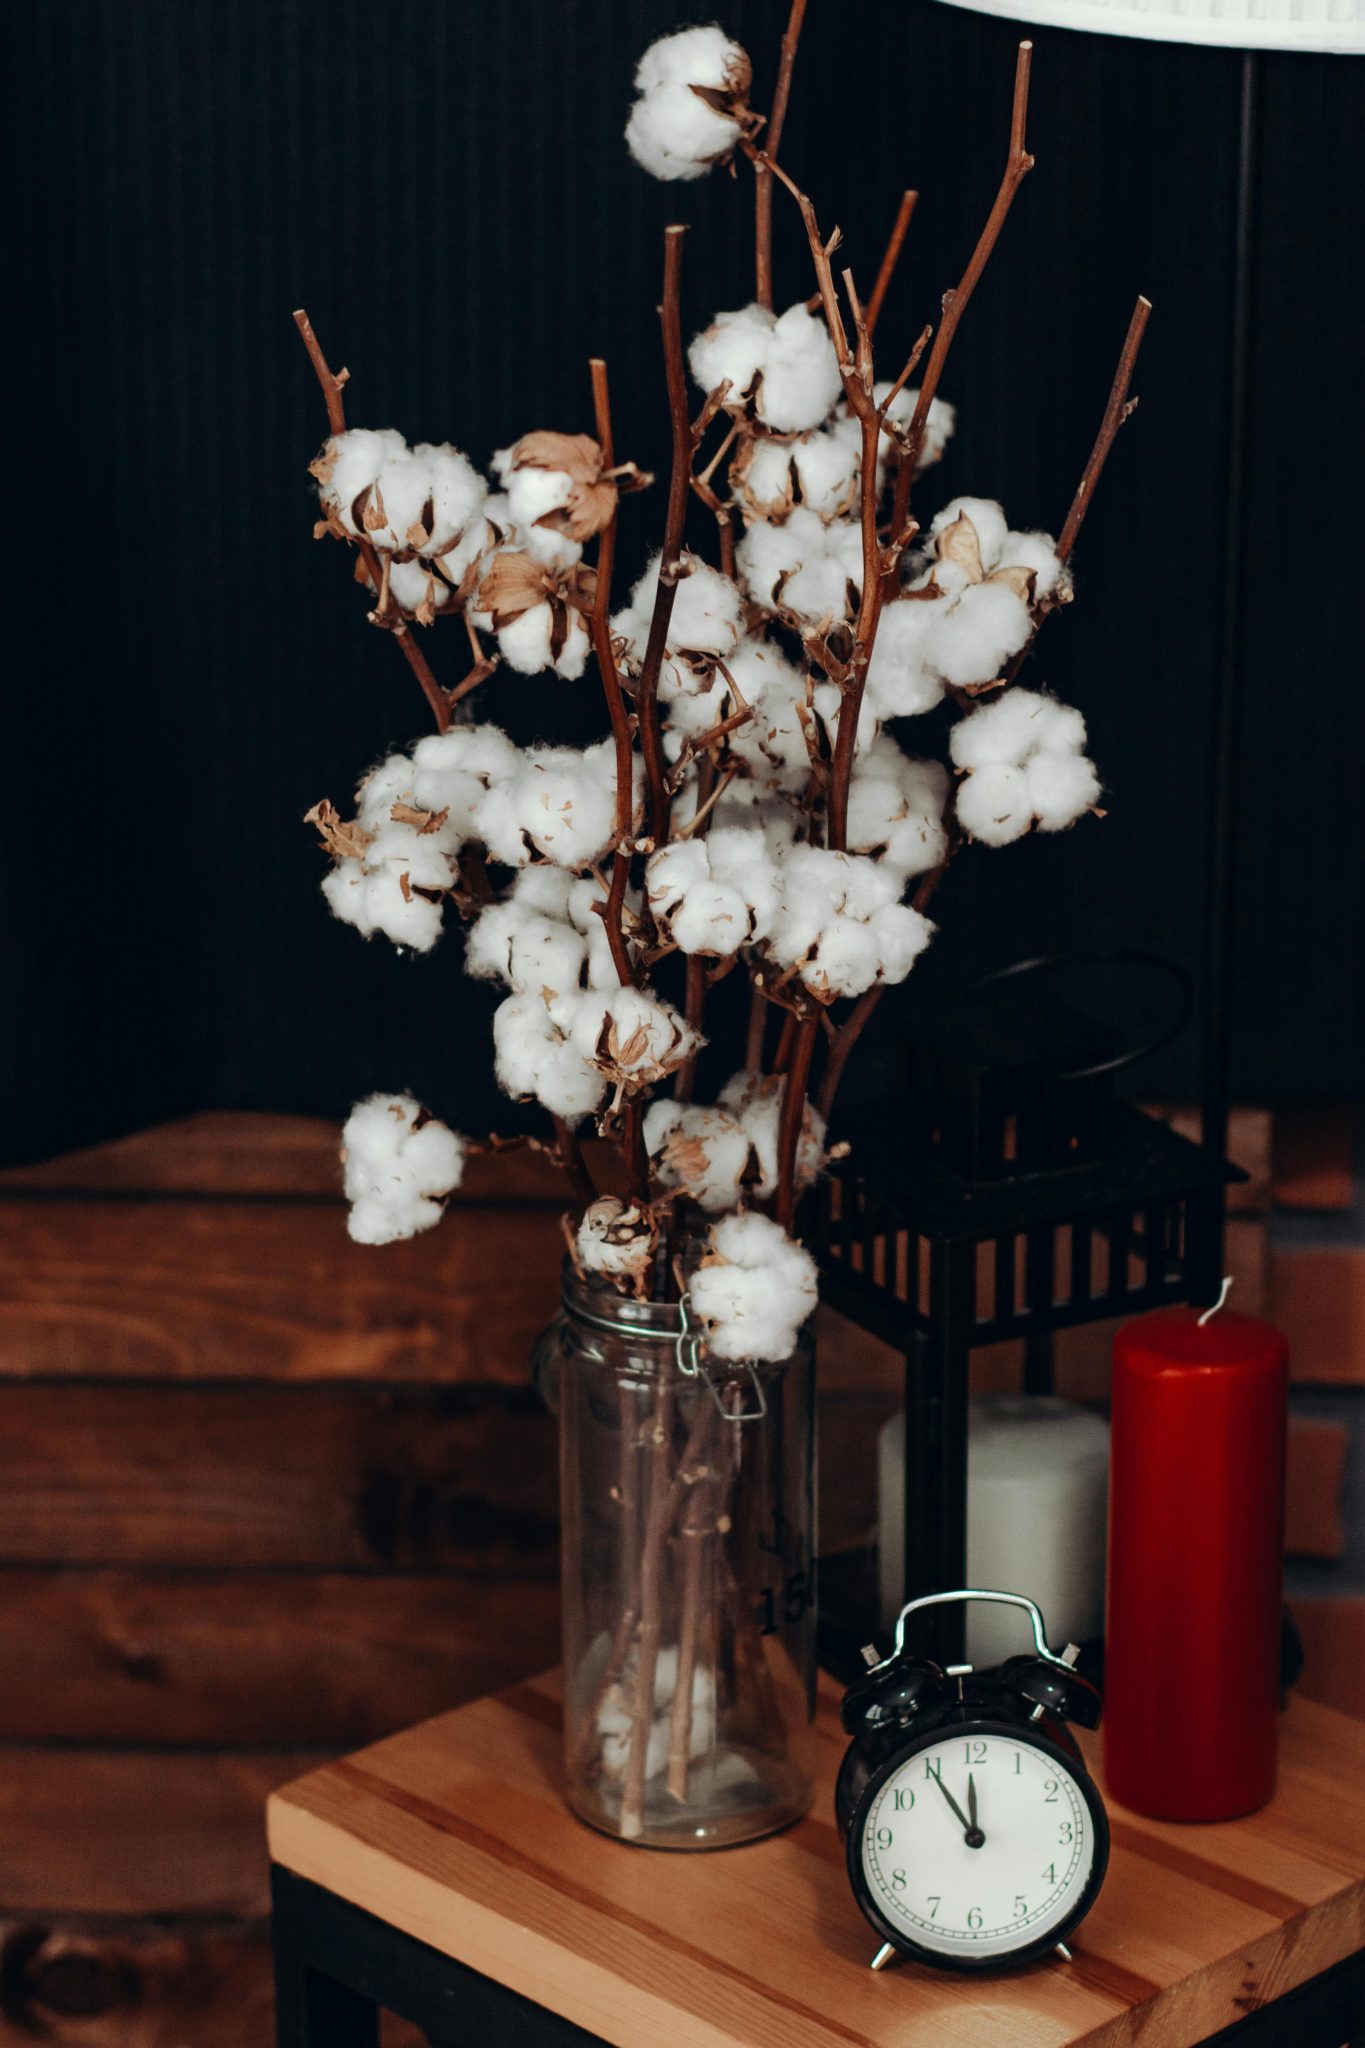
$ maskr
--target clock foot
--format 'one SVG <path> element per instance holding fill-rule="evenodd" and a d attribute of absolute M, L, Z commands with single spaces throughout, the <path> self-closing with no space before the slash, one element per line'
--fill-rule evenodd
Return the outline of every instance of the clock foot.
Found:
<path fill-rule="evenodd" d="M 896 1955 L 896 1949 L 894 1944 L 887 1942 L 881 1946 L 871 1962 L 870 1967 L 873 1971 L 879 1971 Z"/>
<path fill-rule="evenodd" d="M 1054 1944 L 1054 1949 L 1057 1956 L 1064 1961 L 1069 1962 L 1072 1960 L 1072 1953 L 1065 1944 L 1060 1941 Z"/>

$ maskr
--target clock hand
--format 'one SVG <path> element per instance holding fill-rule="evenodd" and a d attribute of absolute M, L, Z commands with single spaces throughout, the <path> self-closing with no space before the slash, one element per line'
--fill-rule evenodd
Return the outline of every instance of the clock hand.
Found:
<path fill-rule="evenodd" d="M 957 1819 L 966 1831 L 972 1824 L 938 1773 L 932 1770 L 929 1774 L 933 1779 Z"/>
<path fill-rule="evenodd" d="M 984 1845 L 985 1837 L 979 1826 L 976 1789 L 973 1774 L 969 1773 L 968 1782 L 968 1807 L 969 1825 L 964 1839 L 969 1847 L 978 1848 Z"/>

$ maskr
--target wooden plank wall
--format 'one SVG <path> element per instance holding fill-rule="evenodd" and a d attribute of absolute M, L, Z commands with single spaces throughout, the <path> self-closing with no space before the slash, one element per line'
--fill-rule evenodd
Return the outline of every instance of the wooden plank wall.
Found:
<path fill-rule="evenodd" d="M 0 1180 L 0 2048 L 257 2048 L 271 2038 L 261 1808 L 267 1790 L 315 1761 L 546 1666 L 557 1656 L 555 1428 L 526 1385 L 528 1350 L 555 1307 L 562 1189 L 546 1162 L 524 1152 L 478 1162 L 440 1231 L 381 1253 L 350 1245 L 336 1191 L 335 1130 L 307 1119 L 205 1115 Z M 1352 1195 L 1339 1118 L 1278 1126 L 1273 1161 L 1268 1118 L 1242 1114 L 1236 1142 L 1252 1171 L 1231 1235 L 1242 1303 L 1274 1310 L 1323 1379 L 1365 1383 L 1365 1323 L 1343 1343 L 1355 1252 L 1271 1251 L 1270 1203 L 1340 1204 Z M 821 1514 L 827 1552 L 865 1543 L 876 1520 L 869 1463 L 877 1426 L 899 1400 L 899 1361 L 830 1316 L 821 1331 Z M 1319 1416 L 1295 1424 L 1290 1546 L 1321 1561 L 1341 1555 L 1345 1428 Z M 1308 1689 L 1354 1710 L 1365 1691 L 1365 1601 L 1320 1598 L 1302 1612 L 1310 1653 Z M 1058 1357 L 1062 1389 L 1092 1398 L 1105 1392 L 1107 1332 L 1070 1336 Z M 1007 1351 L 978 1358 L 980 1385 L 1013 1384 L 1019 1359 Z"/>
<path fill-rule="evenodd" d="M 207 1116 L 0 1180 L 0 2017 L 0 2043 L 123 2048 L 255 2048 L 271 2040 L 262 1806 L 267 1790 L 315 1761 L 541 1668 L 557 1657 L 555 1427 L 526 1384 L 529 1347 L 556 1307 L 560 1192 L 553 1172 L 528 1153 L 477 1162 L 447 1224 L 429 1238 L 376 1253 L 349 1244 L 336 1191 L 336 1131 L 308 1120 Z"/>

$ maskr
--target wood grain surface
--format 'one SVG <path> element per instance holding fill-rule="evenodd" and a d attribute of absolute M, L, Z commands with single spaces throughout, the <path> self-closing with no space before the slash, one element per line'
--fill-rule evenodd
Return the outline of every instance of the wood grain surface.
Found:
<path fill-rule="evenodd" d="M 903 2048 L 912 2040 L 950 2048 L 1104 2048 L 1139 2042 L 1184 2048 L 1348 1955 L 1365 1939 L 1365 1730 L 1326 1709 L 1295 1700 L 1285 1721 L 1280 1791 L 1265 1812 L 1233 1824 L 1193 1828 L 1150 1823 L 1113 1808 L 1115 1851 L 1101 1899 L 1073 1942 L 1076 1958 L 990 1979 L 935 1974 L 904 1963 L 874 1976 L 866 1967 L 877 1944 L 850 1895 L 831 1809 L 833 1777 L 843 1750 L 832 1687 L 822 1693 L 820 1790 L 811 1817 L 779 1837 L 717 1856 L 654 1856 L 596 1836 L 571 1817 L 561 1801 L 557 1695 L 552 1676 L 469 1706 L 316 1772 L 269 1801 L 271 1854 L 286 1866 L 625 2048 L 666 2041 L 675 2048 Z"/>
<path fill-rule="evenodd" d="M 508 1683 L 558 1649 L 558 1575 L 508 1580 L 480 1573 L 403 1575 L 106 1570 L 50 1572 L 11 1568 L 0 1592 L 0 1742 L 349 1749 Z"/>

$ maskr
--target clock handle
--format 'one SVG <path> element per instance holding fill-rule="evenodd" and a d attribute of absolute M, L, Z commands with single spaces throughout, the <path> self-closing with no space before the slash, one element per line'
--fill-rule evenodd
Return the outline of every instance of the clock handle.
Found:
<path fill-rule="evenodd" d="M 1054 1654 L 1047 1645 L 1041 1612 L 1033 1601 L 1020 1594 L 993 1590 L 964 1588 L 923 1595 L 907 1603 L 901 1610 L 896 1622 L 893 1655 L 884 1662 L 889 1663 L 903 1654 L 907 1621 L 918 1611 L 945 1604 L 979 1602 L 1012 1605 L 1025 1610 L 1030 1618 L 1036 1651 L 1041 1660 L 1070 1671 L 1072 1667 L 1071 1658 Z"/>

